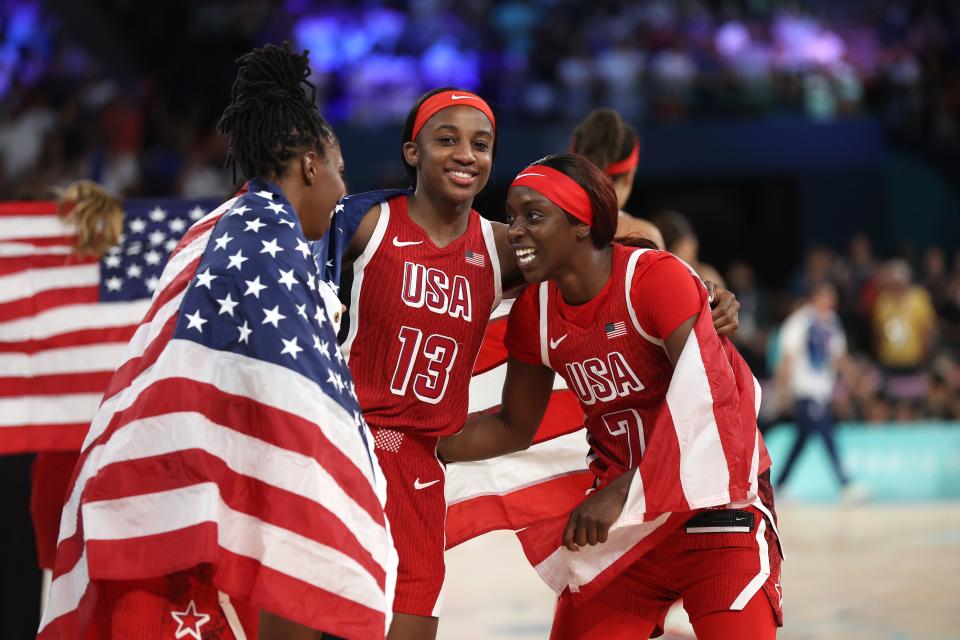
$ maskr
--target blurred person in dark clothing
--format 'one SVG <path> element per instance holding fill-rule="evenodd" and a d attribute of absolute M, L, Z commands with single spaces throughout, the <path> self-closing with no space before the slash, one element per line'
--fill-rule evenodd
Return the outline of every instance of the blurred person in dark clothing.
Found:
<path fill-rule="evenodd" d="M 675 255 L 693 268 L 702 280 L 708 280 L 725 287 L 725 282 L 718 270 L 711 265 L 699 261 L 699 241 L 693 227 L 687 218 L 683 214 L 676 211 L 668 210 L 654 215 L 653 222 L 662 233 L 666 250 Z"/>

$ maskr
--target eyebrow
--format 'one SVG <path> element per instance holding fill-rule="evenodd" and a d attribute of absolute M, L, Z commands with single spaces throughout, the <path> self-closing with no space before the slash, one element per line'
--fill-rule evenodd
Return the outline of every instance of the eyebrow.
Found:
<path fill-rule="evenodd" d="M 447 129 L 452 131 L 458 133 L 460 132 L 459 128 L 452 124 L 446 123 L 437 126 L 434 132 L 438 132 L 442 129 Z M 490 129 L 482 129 L 477 131 L 476 135 L 486 135 L 491 137 L 494 135 Z"/>

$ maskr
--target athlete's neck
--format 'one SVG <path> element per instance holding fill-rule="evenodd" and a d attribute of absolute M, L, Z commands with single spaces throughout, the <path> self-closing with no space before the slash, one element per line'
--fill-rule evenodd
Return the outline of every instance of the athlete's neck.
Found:
<path fill-rule="evenodd" d="M 408 213 L 412 221 L 423 229 L 437 246 L 443 247 L 460 237 L 466 230 L 469 220 L 469 213 L 472 207 L 473 199 L 457 203 L 452 203 L 446 200 L 440 200 L 420 185 L 408 199 Z"/>
<path fill-rule="evenodd" d="M 591 246 L 591 250 L 579 252 L 568 261 L 567 268 L 564 272 L 553 279 L 566 303 L 570 305 L 579 305 L 590 301 L 601 293 L 609 280 L 612 272 L 612 245 L 600 250 L 596 250 Z"/>

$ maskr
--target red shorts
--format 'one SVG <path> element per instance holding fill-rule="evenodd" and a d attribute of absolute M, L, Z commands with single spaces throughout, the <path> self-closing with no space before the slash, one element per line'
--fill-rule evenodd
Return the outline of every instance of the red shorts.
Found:
<path fill-rule="evenodd" d="M 444 558 L 446 505 L 444 492 L 445 470 L 435 455 L 437 437 L 422 437 L 389 429 L 373 429 L 375 450 L 382 470 L 387 482 L 387 500 L 385 509 L 399 560 L 393 612 L 437 618 L 442 602 L 442 590 L 445 572 Z"/>
<path fill-rule="evenodd" d="M 752 525 L 749 530 L 740 523 L 719 523 L 703 522 L 704 514 L 718 515 L 721 510 L 706 510 L 681 526 L 593 597 L 603 599 L 605 604 L 657 623 L 661 629 L 668 609 L 680 598 L 691 620 L 716 612 L 742 610 L 755 594 L 762 591 L 770 602 L 778 626 L 782 626 L 782 591 L 780 583 L 781 551 L 775 528 L 775 516 L 768 472 L 760 476 L 760 494 L 764 510 L 751 506 L 736 511 L 752 514 Z"/>
<path fill-rule="evenodd" d="M 188 570 L 156 578 L 130 581 L 106 580 L 97 582 L 98 595 L 92 622 L 86 635 L 87 640 L 168 640 L 172 638 L 202 640 L 234 640 L 256 637 L 260 613 L 248 604 L 231 600 L 217 590 L 212 581 L 213 572 L 210 565 L 201 565 Z"/>

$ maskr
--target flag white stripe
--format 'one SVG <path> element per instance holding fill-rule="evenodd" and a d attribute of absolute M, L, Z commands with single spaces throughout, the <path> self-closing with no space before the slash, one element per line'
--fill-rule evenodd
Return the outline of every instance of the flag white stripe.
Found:
<path fill-rule="evenodd" d="M 79 287 L 98 287 L 100 274 L 99 264 L 83 264 L 81 265 L 40 269 L 34 269 L 5 276 L 0 276 L 0 303 L 4 303 L 32 297 L 46 291 Z"/>
<path fill-rule="evenodd" d="M 42 238 L 75 235 L 77 229 L 71 224 L 67 224 L 55 215 L 47 216 L 0 216 L 0 240 L 8 241 L 23 238 Z"/>
<path fill-rule="evenodd" d="M 137 300 L 132 302 L 94 303 L 62 306 L 42 312 L 31 317 L 0 323 L 0 342 L 16 342 L 30 340 L 42 340 L 67 333 L 88 329 L 113 328 L 136 325 L 141 321 L 150 305 L 150 300 Z"/>
<path fill-rule="evenodd" d="M 37 246 L 29 243 L 13 242 L 6 242 L 0 241 L 0 257 L 26 257 L 44 255 L 68 255 L 74 252 L 74 247 L 69 245 Z"/>
<path fill-rule="evenodd" d="M 122 361 L 127 343 L 99 343 L 81 346 L 43 350 L 33 354 L 19 353 L 0 353 L 0 376 L 27 376 L 114 371 Z"/>
<path fill-rule="evenodd" d="M 713 411 L 713 398 L 703 361 L 695 329 L 690 333 L 678 361 L 666 395 L 666 399 L 673 421 L 680 450 L 679 479 L 690 509 L 713 506 L 730 502 L 729 489 L 729 472 L 719 431 Z"/>
<path fill-rule="evenodd" d="M 456 473 L 450 473 L 446 476 L 445 491 L 448 506 L 483 496 L 504 495 L 558 477 L 586 470 L 585 453 L 585 431 L 581 429 L 575 432 L 533 445 L 529 449 L 499 457 L 494 461 L 483 461 L 459 463 L 455 466 Z"/>
<path fill-rule="evenodd" d="M 94 417 L 103 393 L 88 393 L 39 396 L 21 396 L 13 398 L 0 398 L 0 428 L 52 424 L 68 424 L 88 422 Z"/>
<path fill-rule="evenodd" d="M 169 378 L 181 378 L 187 370 L 193 381 L 212 385 L 226 393 L 248 398 L 255 389 L 258 402 L 291 413 L 317 425 L 327 439 L 368 475 L 368 451 L 356 435 L 353 416 L 348 415 L 342 407 L 324 393 L 321 387 L 302 375 L 285 367 L 234 353 L 212 350 L 188 340 L 175 339 L 170 341 L 155 363 L 134 380 L 126 389 L 105 401 L 91 424 L 83 449 L 103 433 L 116 413 L 127 409 L 152 383 Z M 76 519 L 70 515 L 76 513 L 84 484 L 99 468 L 93 450 L 83 463 L 64 508 L 59 539 L 63 540 L 75 534 Z M 223 376 L 222 371 L 231 371 L 233 375 Z"/>
<path fill-rule="evenodd" d="M 233 471 L 310 500 L 330 511 L 363 543 L 369 543 L 383 537 L 384 529 L 345 491 L 322 465 L 312 458 L 218 424 L 196 412 L 175 412 L 131 422 L 112 434 L 109 443 L 96 447 L 96 468 L 103 469 L 110 465 L 193 449 L 201 450 L 220 459 Z M 84 504 L 84 535 L 87 540 L 137 537 L 174 530 L 187 525 L 177 524 L 177 517 L 139 521 L 105 518 L 98 529 L 86 517 L 86 510 L 93 502 Z M 354 424 L 336 424 L 335 428 L 353 431 Z M 123 531 L 108 532 L 108 526 L 126 527 Z M 374 560 L 385 568 L 385 558 L 374 556 Z M 364 544 L 365 547 L 378 548 L 378 544 Z"/>
<path fill-rule="evenodd" d="M 66 614 L 76 609 L 89 584 L 89 578 L 86 553 L 85 547 L 80 558 L 71 570 L 54 579 L 51 584 L 49 598 L 43 613 L 41 623 L 38 631 L 42 631 L 49 623 Z"/>
<path fill-rule="evenodd" d="M 485 372 L 473 376 L 470 382 L 468 412 L 474 412 L 483 410 L 501 404 L 503 384 L 505 380 L 507 367 L 505 363 Z M 567 389 L 566 380 L 561 376 L 554 376 L 553 390 Z"/>

